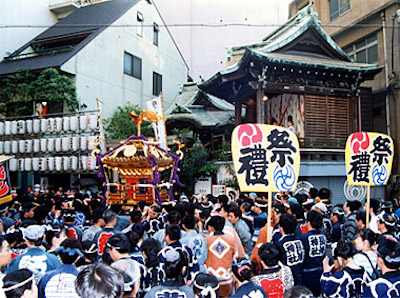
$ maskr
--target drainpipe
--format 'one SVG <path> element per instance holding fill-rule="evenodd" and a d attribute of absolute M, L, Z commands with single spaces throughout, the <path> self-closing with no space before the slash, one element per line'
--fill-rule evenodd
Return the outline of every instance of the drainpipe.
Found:
<path fill-rule="evenodd" d="M 390 121 L 390 117 L 389 110 L 390 112 L 389 104 L 389 100 L 390 100 L 388 91 L 390 82 L 389 81 L 389 72 L 388 59 L 386 37 L 386 29 L 385 12 L 383 11 L 382 10 L 381 15 L 383 31 L 383 40 L 384 50 L 385 70 L 385 77 L 386 97 L 386 113 L 387 129 L 387 133 L 390 137 L 391 134 L 390 129 L 391 124 Z"/>

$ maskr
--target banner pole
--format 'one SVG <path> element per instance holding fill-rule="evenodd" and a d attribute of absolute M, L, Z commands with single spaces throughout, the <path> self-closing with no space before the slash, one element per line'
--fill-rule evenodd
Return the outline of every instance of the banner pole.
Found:
<path fill-rule="evenodd" d="M 370 208 L 370 185 L 368 185 L 367 188 L 367 200 L 366 205 L 367 203 L 366 208 L 366 228 L 369 228 L 369 222 L 370 216 L 369 212 Z"/>
<path fill-rule="evenodd" d="M 268 205 L 267 222 L 267 242 L 271 242 L 271 233 L 272 235 L 271 226 L 271 221 L 272 203 L 272 191 L 269 191 L 268 194 Z"/>

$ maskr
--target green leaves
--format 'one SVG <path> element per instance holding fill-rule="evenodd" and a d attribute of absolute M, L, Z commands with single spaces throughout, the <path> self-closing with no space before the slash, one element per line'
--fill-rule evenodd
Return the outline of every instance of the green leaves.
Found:
<path fill-rule="evenodd" d="M 76 91 L 74 80 L 66 75 L 61 75 L 56 69 L 50 68 L 38 73 L 33 73 L 28 69 L 22 69 L 17 73 L 8 76 L 1 81 L 0 96 L 0 113 L 4 116 L 22 116 L 34 114 L 34 102 L 47 102 L 50 108 L 58 105 L 60 109 L 52 112 L 63 112 L 62 107 L 64 103 L 68 106 L 71 111 L 76 110 L 78 106 Z"/>

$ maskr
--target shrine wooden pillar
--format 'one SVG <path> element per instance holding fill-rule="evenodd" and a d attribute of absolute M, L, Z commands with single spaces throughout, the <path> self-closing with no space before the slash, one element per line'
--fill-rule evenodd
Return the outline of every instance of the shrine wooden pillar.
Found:
<path fill-rule="evenodd" d="M 262 84 L 260 82 L 258 85 L 256 96 L 256 109 L 257 123 L 265 124 L 265 110 L 263 96 L 264 98 L 264 92 L 262 88 Z"/>
<path fill-rule="evenodd" d="M 242 104 L 241 100 L 237 100 L 236 102 L 235 100 L 235 126 L 240 125 L 242 121 Z"/>

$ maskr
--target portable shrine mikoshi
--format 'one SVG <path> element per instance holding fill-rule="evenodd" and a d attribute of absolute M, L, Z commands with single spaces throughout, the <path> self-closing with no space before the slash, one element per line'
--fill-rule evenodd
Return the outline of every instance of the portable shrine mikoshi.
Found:
<path fill-rule="evenodd" d="M 104 181 L 106 188 L 106 197 L 108 205 L 116 204 L 133 205 L 145 200 L 148 203 L 156 203 L 160 204 L 164 201 L 173 200 L 173 185 L 184 186 L 179 182 L 178 171 L 178 165 L 183 156 L 181 149 L 184 145 L 178 144 L 178 148 L 177 155 L 173 154 L 167 150 L 160 147 L 158 143 L 140 134 L 140 127 L 143 121 L 157 122 L 163 118 L 150 111 L 142 111 L 138 117 L 133 111 L 129 115 L 138 127 L 138 136 L 132 136 L 122 142 L 117 146 L 102 154 L 97 148 L 98 142 L 95 143 L 96 149 L 92 151 L 92 156 L 96 158 L 99 174 Z M 169 181 L 165 182 L 161 181 L 161 172 L 168 169 L 172 169 Z M 118 180 L 114 181 L 117 172 Z"/>

